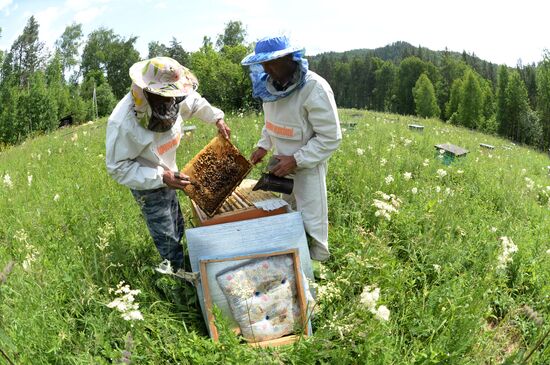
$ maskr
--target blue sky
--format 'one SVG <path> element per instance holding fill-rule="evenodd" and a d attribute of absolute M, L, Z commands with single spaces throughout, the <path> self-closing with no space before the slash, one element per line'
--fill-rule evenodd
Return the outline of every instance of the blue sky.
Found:
<path fill-rule="evenodd" d="M 329 0 L 306 1 L 301 0 L 97 0 L 0 0 L 0 49 L 7 50 L 22 31 L 29 17 L 34 14 L 40 26 L 40 37 L 50 49 L 68 24 L 75 22 L 82 24 L 85 35 L 100 27 L 107 27 L 123 37 L 139 36 L 136 46 L 143 58 L 147 57 L 147 44 L 154 39 L 166 43 L 175 36 L 187 51 L 194 51 L 200 47 L 204 35 L 214 40 L 229 20 L 241 20 L 246 27 L 248 35 L 247 41 L 253 41 L 270 34 L 285 34 L 306 48 L 306 55 L 327 51 L 342 51 L 360 48 L 375 48 L 400 40 L 438 50 L 448 47 L 449 50 L 473 52 L 481 58 L 497 63 L 515 66 L 520 57 L 524 64 L 541 61 L 544 49 L 550 49 L 550 40 L 546 17 L 550 12 L 550 4 L 543 0 L 508 0 L 494 1 L 472 0 L 451 1 L 443 0 L 379 0 L 375 1 Z"/>

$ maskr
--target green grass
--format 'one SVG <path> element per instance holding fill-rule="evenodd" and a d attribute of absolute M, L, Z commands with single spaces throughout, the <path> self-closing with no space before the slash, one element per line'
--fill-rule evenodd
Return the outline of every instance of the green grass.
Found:
<path fill-rule="evenodd" d="M 354 110 L 341 110 L 341 121 L 358 125 L 345 131 L 341 148 L 330 160 L 328 177 L 331 260 L 325 264 L 314 321 L 314 336 L 290 346 L 273 349 L 254 349 L 240 343 L 227 329 L 221 331 L 222 342 L 213 343 L 207 335 L 194 290 L 185 284 L 156 274 L 153 270 L 160 260 L 132 194 L 107 176 L 104 164 L 105 120 L 41 136 L 0 152 L 0 271 L 12 260 L 16 264 L 0 288 L 0 350 L 0 363 L 33 364 L 106 364 L 120 361 L 127 350 L 134 364 L 480 364 L 521 363 L 550 326 L 547 319 L 541 326 L 527 316 L 523 306 L 527 305 L 545 319 L 550 314 L 550 181 L 547 156 L 503 140 L 430 120 Z M 262 116 L 251 115 L 228 115 L 234 142 L 246 156 L 251 152 L 261 130 Z M 142 292 L 136 296 L 144 321 L 125 321 L 116 310 L 106 307 L 116 296 L 110 292 L 121 280 Z M 181 167 L 214 136 L 215 129 L 198 121 L 191 122 L 199 127 L 194 135 L 183 139 L 178 158 Z M 389 321 L 378 320 L 360 300 L 365 285 L 380 287 L 379 304 L 390 309 Z M 442 164 L 433 145 L 448 142 L 467 148 L 470 154 L 448 166 Z M 376 215 L 372 200 L 381 198 L 377 191 L 395 195 L 402 202 L 389 221 Z M 512 239 L 518 248 L 504 269 L 497 268 L 502 236 Z M 532 364 L 550 364 L 548 338 L 527 361 Z M 188 198 L 179 194 L 187 219 L 191 216 Z M 412 123 L 425 125 L 424 132 L 413 132 L 406 127 Z M 479 143 L 495 145 L 495 150 L 481 150 Z M 14 186 L 3 184 L 6 173 Z M 258 178 L 261 165 L 250 176 Z"/>

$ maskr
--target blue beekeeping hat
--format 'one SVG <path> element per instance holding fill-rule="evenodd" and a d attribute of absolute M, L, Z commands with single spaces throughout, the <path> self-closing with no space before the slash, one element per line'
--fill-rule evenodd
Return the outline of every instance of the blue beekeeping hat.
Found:
<path fill-rule="evenodd" d="M 274 37 L 267 37 L 259 40 L 256 44 L 254 52 L 246 56 L 240 63 L 245 66 L 261 63 L 283 57 L 289 54 L 300 51 L 303 53 L 305 50 L 301 47 L 291 45 L 289 39 L 285 36 L 278 36 Z"/>

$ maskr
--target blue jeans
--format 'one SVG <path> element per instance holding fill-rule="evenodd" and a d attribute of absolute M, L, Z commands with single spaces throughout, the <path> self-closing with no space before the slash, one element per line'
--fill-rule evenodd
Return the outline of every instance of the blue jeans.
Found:
<path fill-rule="evenodd" d="M 178 199 L 175 190 L 166 187 L 152 190 L 135 190 L 131 189 L 132 194 L 140 207 L 146 221 L 147 226 L 154 242 L 161 257 L 170 261 L 173 268 L 176 269 L 183 267 L 184 261 L 183 249 L 180 243 L 184 232 L 184 222 Z"/>

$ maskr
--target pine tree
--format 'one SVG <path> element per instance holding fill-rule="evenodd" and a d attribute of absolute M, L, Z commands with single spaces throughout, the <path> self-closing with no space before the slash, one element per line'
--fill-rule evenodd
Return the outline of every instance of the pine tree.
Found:
<path fill-rule="evenodd" d="M 537 108 L 540 118 L 540 122 L 542 126 L 543 135 L 542 142 L 542 146 L 546 151 L 550 146 L 550 52 L 547 50 L 543 56 L 543 60 L 539 65 L 537 71 L 537 100 L 538 108 Z"/>
<path fill-rule="evenodd" d="M 479 79 L 482 93 L 482 116 L 483 114 L 482 122 L 478 125 L 479 129 L 487 133 L 493 134 L 497 133 L 498 127 L 496 122 L 495 113 L 495 99 L 492 86 L 490 81 L 482 78 Z"/>
<path fill-rule="evenodd" d="M 18 101 L 18 124 L 16 128 L 20 135 L 18 142 L 30 135 L 40 132 L 50 131 L 58 127 L 57 116 L 57 105 L 56 101 L 48 91 L 44 75 L 42 71 L 33 73 L 29 81 L 30 88 L 22 92 Z"/>
<path fill-rule="evenodd" d="M 521 141 L 520 126 L 520 119 L 529 111 L 528 94 L 525 86 L 518 72 L 514 70 L 510 75 L 508 85 L 506 89 L 506 98 L 505 96 L 506 104 L 507 117 L 509 125 L 505 135 L 516 141 Z"/>
<path fill-rule="evenodd" d="M 451 101 L 451 95 L 454 82 L 459 79 L 462 78 L 467 68 L 465 63 L 453 57 L 447 52 L 445 52 L 441 63 L 440 70 L 442 78 L 440 84 L 437 88 L 437 95 L 439 104 L 444 112 L 442 117 L 447 120 L 451 117 L 453 113 L 457 111 L 458 105 L 458 101 L 456 101 L 452 112 L 447 111 L 449 105 Z M 458 95 L 455 89 L 455 98 Z"/>
<path fill-rule="evenodd" d="M 12 55 L 12 69 L 18 79 L 20 86 L 28 86 L 29 80 L 33 73 L 41 68 L 43 64 L 44 58 L 43 52 L 44 46 L 43 42 L 39 42 L 39 25 L 33 16 L 31 16 L 28 21 L 21 35 L 16 40 L 11 47 L 10 52 Z"/>
<path fill-rule="evenodd" d="M 427 68 L 425 63 L 417 57 L 412 56 L 405 59 L 400 63 L 398 76 L 397 99 L 397 109 L 400 114 L 414 114 L 415 109 L 414 98 L 412 94 L 412 90 L 414 87 L 416 82 L 422 73 L 427 72 Z"/>
<path fill-rule="evenodd" d="M 462 125 L 468 128 L 475 129 L 483 122 L 482 98 L 483 98 L 477 75 L 475 75 L 473 71 L 467 71 L 464 77 L 462 89 L 462 98 L 458 108 L 458 117 Z"/>
<path fill-rule="evenodd" d="M 413 94 L 416 107 L 416 115 L 427 118 L 435 117 L 439 117 L 440 113 L 440 109 L 437 103 L 435 92 L 433 85 L 426 74 L 422 73 L 418 79 L 413 90 Z"/>
<path fill-rule="evenodd" d="M 498 131 L 500 135 L 504 136 L 508 136 L 508 132 L 510 127 L 509 114 L 507 109 L 506 94 L 506 90 L 508 86 L 509 74 L 507 66 L 503 65 L 499 67 L 498 74 L 497 82 L 496 103 L 496 122 L 498 126 Z"/>
<path fill-rule="evenodd" d="M 457 123 L 458 109 L 460 103 L 462 99 L 462 86 L 463 82 L 461 78 L 460 78 L 453 81 L 450 93 L 450 97 L 448 102 L 446 105 L 446 112 L 445 110 L 446 118 L 453 123 Z"/>
<path fill-rule="evenodd" d="M 394 64 L 389 61 L 385 61 L 379 69 L 375 71 L 375 88 L 373 91 L 374 103 L 374 109 L 380 111 L 388 112 L 392 110 L 392 97 L 395 91 L 395 82 L 397 70 Z"/>

